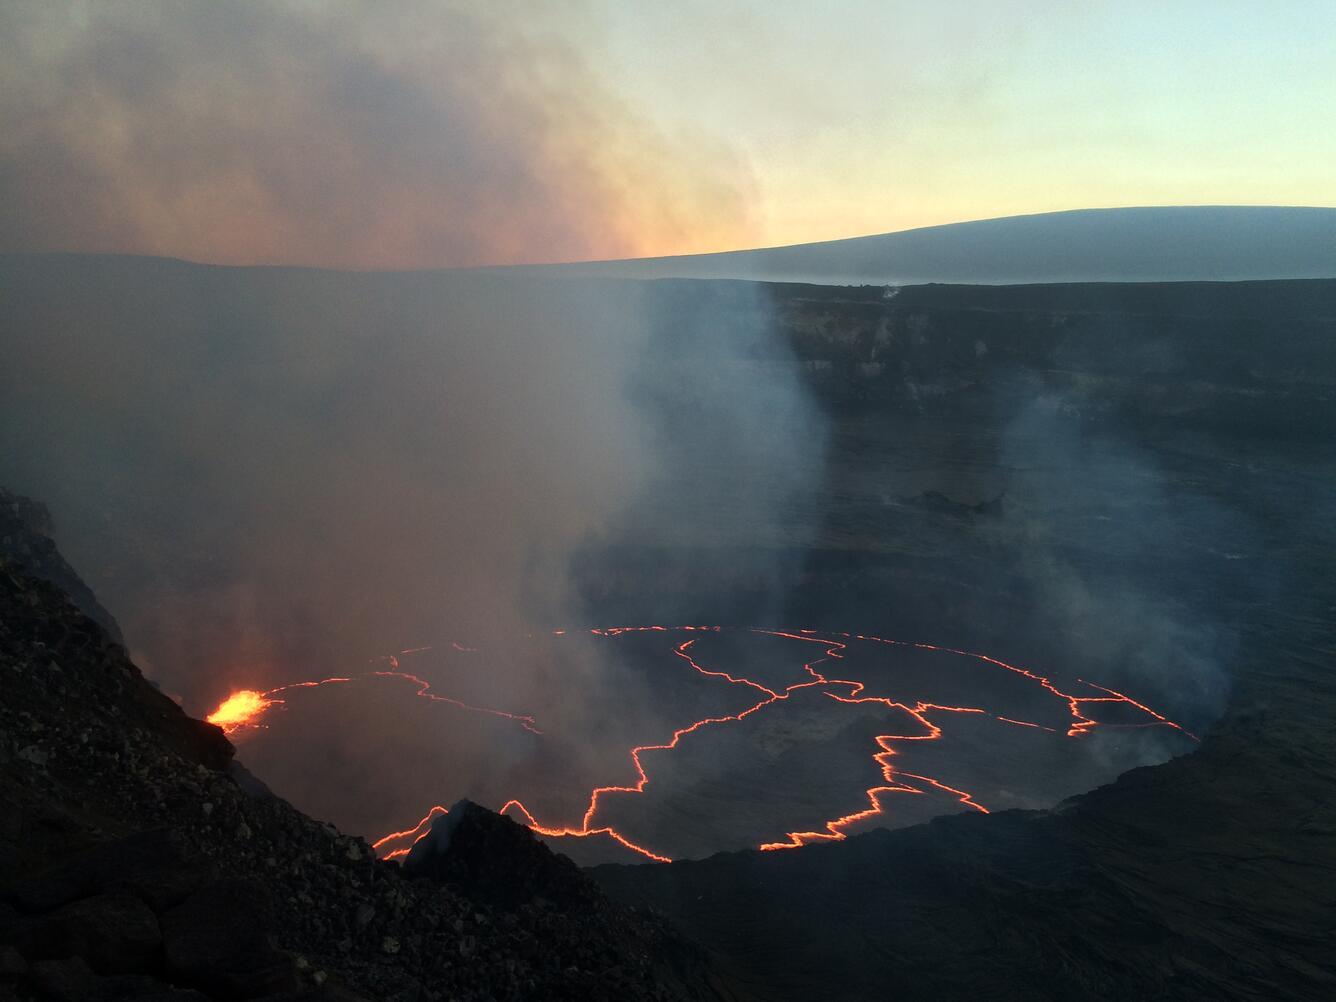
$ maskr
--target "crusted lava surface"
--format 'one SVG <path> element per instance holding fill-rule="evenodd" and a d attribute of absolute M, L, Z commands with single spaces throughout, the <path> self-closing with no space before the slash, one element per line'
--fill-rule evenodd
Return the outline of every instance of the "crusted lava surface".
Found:
<path fill-rule="evenodd" d="M 342 999 L 657 999 L 711 997 L 700 953 L 652 917 L 612 903 L 569 860 L 556 856 L 520 826 L 475 807 L 446 852 L 412 874 L 377 859 L 368 844 L 303 815 L 232 763 L 232 746 L 218 728 L 190 718 L 143 678 L 121 645 L 46 578 L 71 574 L 33 518 L 40 510 L 7 494 L 0 509 L 4 554 L 0 559 L 0 999 L 317 998 Z"/>

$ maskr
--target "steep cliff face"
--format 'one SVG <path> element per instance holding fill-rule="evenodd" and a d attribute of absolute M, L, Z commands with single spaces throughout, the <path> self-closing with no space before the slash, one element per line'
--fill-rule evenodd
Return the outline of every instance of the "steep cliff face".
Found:
<path fill-rule="evenodd" d="M 396 864 L 381 863 L 367 844 L 303 815 L 230 766 L 233 748 L 218 728 L 190 718 L 145 680 L 121 647 L 46 578 L 73 575 L 46 536 L 40 507 L 6 494 L 4 511 L 18 516 L 5 525 L 7 555 L 0 558 L 0 999 L 278 998 L 639 999 L 702 998 L 711 992 L 698 954 L 657 922 L 610 903 L 586 878 L 515 825 L 491 814 L 470 823 L 482 832 L 506 826 L 508 839 L 464 839 L 444 859 L 445 873 L 527 873 L 529 880 L 512 880 L 504 901 L 431 879 L 407 879 Z"/>
<path fill-rule="evenodd" d="M 877 410 L 987 419 L 1016 396 L 1063 395 L 1072 417 L 1114 416 L 1238 432 L 1328 435 L 1336 426 L 1336 281 L 1311 280 L 1290 282 L 995 286 L 828 287 L 778 284 L 760 287 L 777 333 L 786 340 L 806 382 L 837 412 Z M 733 295 L 730 283 L 663 282 L 660 338 L 665 347 L 683 343 L 683 311 L 672 307 L 677 299 L 694 301 L 690 314 L 714 325 L 727 310 L 701 306 L 702 301 L 724 303 Z"/>

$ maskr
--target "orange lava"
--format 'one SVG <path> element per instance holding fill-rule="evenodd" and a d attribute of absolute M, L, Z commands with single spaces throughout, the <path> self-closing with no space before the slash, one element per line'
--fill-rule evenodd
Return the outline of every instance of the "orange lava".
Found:
<path fill-rule="evenodd" d="M 225 733 L 232 734 L 248 725 L 253 725 L 268 707 L 279 701 L 267 698 L 269 694 L 254 690 L 244 689 L 233 693 L 228 697 L 210 714 L 206 717 L 206 721 L 222 728 Z"/>
<path fill-rule="evenodd" d="M 389 859 L 396 859 L 408 854 L 412 845 L 427 833 L 433 820 L 437 817 L 448 813 L 448 809 L 440 805 L 435 805 L 412 828 L 401 831 L 392 832 L 380 838 L 371 845 L 379 853 L 388 843 L 410 839 L 410 845 L 386 851 L 382 858 Z"/>
<path fill-rule="evenodd" d="M 455 699 L 430 692 L 431 684 L 417 676 L 396 670 L 390 671 L 378 671 L 371 673 L 375 676 L 397 678 L 416 684 L 418 688 L 415 695 L 428 700 L 447 703 L 466 710 L 513 720 L 532 733 L 541 734 L 532 716 L 512 713 L 506 711 L 474 706 Z M 398 659 L 391 658 L 391 663 L 398 666 Z"/>
<path fill-rule="evenodd" d="M 687 737 L 705 728 L 732 725 L 804 690 L 813 689 L 842 704 L 880 704 L 906 718 L 907 733 L 878 734 L 872 757 L 882 780 L 864 791 L 865 807 L 824 821 L 813 829 L 784 832 L 784 839 L 759 844 L 758 849 L 771 851 L 845 839 L 852 826 L 886 813 L 884 798 L 892 794 L 921 795 L 935 792 L 953 797 L 963 808 L 989 813 L 973 794 L 931 776 L 900 770 L 894 763 L 899 742 L 939 741 L 944 732 L 936 717 L 956 714 L 983 715 L 1010 725 L 1060 733 L 1047 725 L 992 714 L 984 707 L 943 705 L 918 701 L 907 703 L 867 693 L 865 682 L 831 676 L 821 669 L 840 661 L 852 641 L 948 653 L 1018 675 L 1065 704 L 1070 720 L 1064 736 L 1079 740 L 1098 727 L 1169 727 L 1196 741 L 1197 737 L 1166 717 L 1124 694 L 1084 680 L 1077 681 L 1101 695 L 1077 695 L 1060 690 L 1049 678 L 986 655 L 952 648 L 851 633 L 753 628 L 741 631 L 817 645 L 822 655 L 802 664 L 804 679 L 779 689 L 698 663 L 692 652 L 699 639 L 692 637 L 675 644 L 674 653 L 695 673 L 755 693 L 755 701 L 738 712 L 707 717 L 677 727 L 664 739 L 632 746 L 628 751 L 632 780 L 593 788 L 578 824 L 541 822 L 519 799 L 508 800 L 499 810 L 550 838 L 584 838 L 603 835 L 651 861 L 670 862 L 670 856 L 635 842 L 599 817 L 602 802 L 609 796 L 643 794 L 651 780 L 642 756 L 652 752 L 671 752 Z M 285 686 L 265 692 L 245 689 L 232 695 L 208 719 L 231 733 L 245 726 L 255 726 L 268 707 L 283 701 L 273 697 L 289 689 L 322 685 L 351 679 L 328 679 Z M 419 697 L 514 721 L 533 734 L 540 734 L 533 716 L 474 706 L 433 692 L 429 682 L 402 670 L 397 656 L 384 657 L 390 669 L 370 672 L 367 677 L 388 677 L 412 682 Z M 404 857 L 447 809 L 437 804 L 409 829 L 388 833 L 373 844 L 386 860 Z M 1101 724 L 1085 712 L 1094 704 L 1122 704 L 1146 715 L 1150 719 L 1140 724 Z M 715 626 L 632 626 L 589 630 L 592 635 L 611 638 L 627 633 L 721 633 L 726 628 Z M 403 656 L 431 649 L 424 647 L 398 652 Z M 452 643 L 456 651 L 476 650 Z M 564 636 L 567 631 L 555 630 L 552 636 Z"/>

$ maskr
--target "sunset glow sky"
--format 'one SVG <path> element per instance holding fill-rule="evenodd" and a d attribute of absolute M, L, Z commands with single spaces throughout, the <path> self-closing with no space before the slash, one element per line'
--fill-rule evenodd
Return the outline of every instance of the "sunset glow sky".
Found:
<path fill-rule="evenodd" d="M 543 3 L 73 3 L 17 0 L 0 9 L 0 250 L 90 250 L 166 254 L 206 261 L 368 267 L 433 267 L 665 254 L 794 243 L 1011 214 L 1098 206 L 1184 204 L 1336 205 L 1336 5 L 1324 2 L 1069 2 L 839 3 L 599 0 Z"/>

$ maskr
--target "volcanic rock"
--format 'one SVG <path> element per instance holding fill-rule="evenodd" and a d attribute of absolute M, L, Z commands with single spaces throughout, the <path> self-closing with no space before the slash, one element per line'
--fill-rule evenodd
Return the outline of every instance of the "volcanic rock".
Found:
<path fill-rule="evenodd" d="M 162 939 L 155 914 L 141 900 L 124 893 L 110 893 L 83 899 L 66 905 L 32 922 L 18 936 L 19 946 L 27 956 L 36 959 L 55 959 L 72 956 L 82 957 L 93 970 L 106 974 L 129 973 L 147 970 L 155 960 Z"/>
<path fill-rule="evenodd" d="M 292 963 L 273 946 L 274 908 L 267 888 L 256 880 L 231 879 L 214 882 L 191 895 L 186 901 L 163 914 L 162 921 L 166 971 L 182 983 L 197 985 L 231 997 L 248 998 L 301 987 Z"/>
<path fill-rule="evenodd" d="M 509 911 L 537 899 L 562 907 L 587 905 L 594 896 L 592 886 L 567 857 L 555 853 L 536 838 L 529 829 L 467 800 L 462 800 L 434 820 L 428 834 L 416 843 L 404 863 L 404 872 L 411 877 L 421 876 L 459 887 L 470 899 Z"/>
<path fill-rule="evenodd" d="M 67 957 L 57 960 L 39 961 L 33 965 L 27 984 L 28 989 L 40 999 L 47 999 L 53 1002 L 85 1002 L 93 996 L 96 989 L 97 978 L 81 957 Z"/>
<path fill-rule="evenodd" d="M 86 896 L 107 891 L 121 890 L 135 895 L 152 907 L 160 910 L 182 901 L 203 879 L 204 870 L 188 862 L 168 830 L 155 829 L 100 843 L 72 854 L 38 873 L 21 877 L 5 890 L 10 900 L 30 911 L 48 910 Z"/>
<path fill-rule="evenodd" d="M 21 954 L 11 945 L 0 946 L 0 979 L 9 978 L 15 978 L 26 973 L 28 965 Z"/>

